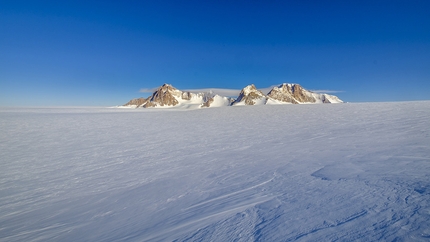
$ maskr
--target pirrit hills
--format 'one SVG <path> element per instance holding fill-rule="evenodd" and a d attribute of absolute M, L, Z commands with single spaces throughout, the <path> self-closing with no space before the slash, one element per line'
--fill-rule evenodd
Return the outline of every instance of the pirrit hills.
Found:
<path fill-rule="evenodd" d="M 154 91 L 152 95 L 147 98 L 135 98 L 120 107 L 139 108 L 192 108 L 190 107 L 199 108 L 217 107 L 228 106 L 253 105 L 299 104 L 322 103 L 344 103 L 337 96 L 325 94 L 317 93 L 305 89 L 298 84 L 289 84 L 285 83 L 278 86 L 274 87 L 266 94 L 257 89 L 253 84 L 243 88 L 236 99 L 222 96 L 209 92 L 194 93 L 187 91 L 181 91 L 169 84 L 164 84 Z"/>

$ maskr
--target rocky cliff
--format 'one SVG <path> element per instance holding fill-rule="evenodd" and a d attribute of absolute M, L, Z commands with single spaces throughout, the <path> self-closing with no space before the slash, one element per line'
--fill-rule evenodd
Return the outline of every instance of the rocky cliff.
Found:
<path fill-rule="evenodd" d="M 265 94 L 256 88 L 253 84 L 249 85 L 241 90 L 237 99 L 235 101 L 233 98 L 220 96 L 210 92 L 194 93 L 181 91 L 168 84 L 165 84 L 155 90 L 153 94 L 147 98 L 141 98 L 133 99 L 124 105 L 124 107 L 160 108 L 167 107 L 196 108 L 229 106 L 252 105 L 290 104 L 319 103 L 340 103 L 344 102 L 337 97 L 332 95 L 316 93 L 305 89 L 298 84 L 289 84 L 285 83 L 273 88 L 269 93 Z"/>
<path fill-rule="evenodd" d="M 241 90 L 238 97 L 236 101 L 232 103 L 233 106 L 242 105 L 262 105 L 266 104 L 266 101 L 267 97 L 261 91 L 257 90 L 253 83 L 251 84 Z"/>
<path fill-rule="evenodd" d="M 200 107 L 229 106 L 232 102 L 230 98 L 224 97 L 219 96 L 212 93 L 194 93 L 181 91 L 169 84 L 165 84 L 160 87 L 154 91 L 152 95 L 145 99 L 143 98 L 133 99 L 124 105 L 122 106 L 131 107 L 153 108 L 180 107 L 187 108 Z"/>

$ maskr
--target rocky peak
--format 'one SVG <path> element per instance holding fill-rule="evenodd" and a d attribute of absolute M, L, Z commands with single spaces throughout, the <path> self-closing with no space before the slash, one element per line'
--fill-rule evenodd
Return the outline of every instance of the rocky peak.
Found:
<path fill-rule="evenodd" d="M 256 85 L 252 84 L 250 85 L 249 85 L 242 89 L 241 94 L 243 93 L 245 95 L 249 95 L 249 94 L 254 92 L 258 92 L 258 91 L 255 86 Z"/>
<path fill-rule="evenodd" d="M 169 84 L 164 84 L 158 88 L 155 92 L 162 93 L 170 92 L 172 93 L 178 91 L 178 89 L 177 89 L 171 85 Z"/>
<path fill-rule="evenodd" d="M 123 106 L 134 107 L 141 107 L 145 108 L 154 107 L 162 107 L 166 106 L 171 107 L 176 106 L 181 108 L 200 107 L 216 107 L 225 106 L 279 104 L 291 103 L 295 104 L 306 103 L 340 103 L 344 102 L 337 97 L 332 95 L 315 93 L 305 89 L 298 84 L 291 84 L 283 83 L 283 84 L 273 88 L 266 96 L 260 91 L 253 84 L 249 85 L 242 89 L 236 101 L 231 98 L 216 95 L 212 92 L 193 93 L 188 91 L 181 91 L 169 84 L 164 84 L 157 89 L 152 95 L 147 98 L 141 98 L 133 99 Z"/>
<path fill-rule="evenodd" d="M 314 97 L 311 95 L 309 95 L 310 93 L 299 85 L 300 84 L 293 84 L 292 87 L 292 92 L 294 99 L 298 101 L 299 102 L 310 102 L 312 103 L 316 101 Z"/>
<path fill-rule="evenodd" d="M 174 106 L 178 104 L 178 102 L 175 96 L 178 96 L 178 93 L 182 93 L 179 90 L 168 84 L 164 84 L 160 87 L 147 99 L 148 101 L 143 105 L 142 106 L 146 108 L 148 107 L 163 106 Z"/>
<path fill-rule="evenodd" d="M 300 103 L 312 103 L 316 102 L 316 100 L 313 96 L 311 92 L 308 91 L 303 88 L 298 84 L 291 84 L 283 83 L 283 84 L 277 87 L 275 87 L 268 93 L 268 97 L 275 100 L 282 102 L 297 104 Z"/>
<path fill-rule="evenodd" d="M 252 84 L 242 89 L 237 99 L 232 105 L 256 105 L 265 104 L 266 98 L 266 97 L 261 91 L 257 90 L 254 84 Z"/>

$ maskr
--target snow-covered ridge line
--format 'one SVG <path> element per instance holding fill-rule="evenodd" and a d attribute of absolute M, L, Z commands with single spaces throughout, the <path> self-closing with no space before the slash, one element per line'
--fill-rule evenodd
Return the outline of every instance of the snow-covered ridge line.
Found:
<path fill-rule="evenodd" d="M 285 83 L 274 87 L 266 94 L 257 89 L 253 84 L 247 86 L 243 88 L 236 99 L 228 97 L 217 95 L 212 92 L 206 92 L 194 93 L 187 91 L 181 91 L 169 84 L 164 84 L 154 91 L 152 95 L 146 98 L 136 98 L 121 106 L 129 108 L 172 108 L 195 109 L 209 107 L 236 106 L 249 105 L 266 105 L 289 104 L 322 103 L 344 103 L 339 98 L 333 95 L 317 93 L 305 89 L 298 84 L 292 84 Z"/>

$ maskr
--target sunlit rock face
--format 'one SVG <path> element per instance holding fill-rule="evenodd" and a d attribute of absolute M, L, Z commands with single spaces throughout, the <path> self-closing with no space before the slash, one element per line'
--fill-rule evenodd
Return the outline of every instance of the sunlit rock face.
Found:
<path fill-rule="evenodd" d="M 152 95 L 146 98 L 140 98 L 132 99 L 121 107 L 140 108 L 182 108 L 191 109 L 213 107 L 250 105 L 294 104 L 317 103 L 340 103 L 344 102 L 337 97 L 332 95 L 316 93 L 305 89 L 298 84 L 289 84 L 285 83 L 273 88 L 267 95 L 256 88 L 254 84 L 249 85 L 242 89 L 236 99 L 229 97 L 220 96 L 212 92 L 193 93 L 188 91 L 181 91 L 169 84 L 165 84 L 156 89 Z"/>

